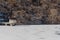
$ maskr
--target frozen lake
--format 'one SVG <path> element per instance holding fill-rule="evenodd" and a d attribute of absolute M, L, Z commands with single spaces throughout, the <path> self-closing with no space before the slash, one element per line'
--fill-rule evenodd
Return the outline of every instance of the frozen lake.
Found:
<path fill-rule="evenodd" d="M 60 26 L 58 25 L 53 26 L 55 25 L 46 26 L 48 25 L 43 25 L 37 26 L 39 25 L 35 26 L 37 25 L 33 26 L 32 25 L 28 26 L 30 25 L 26 26 L 28 25 L 22 26 L 23 25 L 19 26 L 14 26 L 16 27 L 12 26 L 14 27 L 10 26 L 0 26 L 0 40 L 60 40 Z"/>

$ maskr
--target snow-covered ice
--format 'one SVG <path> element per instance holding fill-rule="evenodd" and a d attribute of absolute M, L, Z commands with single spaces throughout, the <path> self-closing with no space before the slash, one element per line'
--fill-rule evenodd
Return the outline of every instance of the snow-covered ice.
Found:
<path fill-rule="evenodd" d="M 60 40 L 60 25 L 23 25 L 25 26 L 21 25 L 19 26 L 12 26 L 14 27 L 10 26 L 0 26 L 0 40 Z"/>

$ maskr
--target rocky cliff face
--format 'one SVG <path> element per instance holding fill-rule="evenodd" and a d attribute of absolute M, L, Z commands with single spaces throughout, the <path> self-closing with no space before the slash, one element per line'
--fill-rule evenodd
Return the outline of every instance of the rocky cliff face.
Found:
<path fill-rule="evenodd" d="M 33 24 L 59 24 L 60 22 L 60 0 L 0 0 L 0 11 L 9 13 L 10 14 L 10 18 L 13 19 L 17 20 L 17 24 L 21 25 L 24 24 L 25 25 L 26 24 L 30 24 L 28 25 Z"/>

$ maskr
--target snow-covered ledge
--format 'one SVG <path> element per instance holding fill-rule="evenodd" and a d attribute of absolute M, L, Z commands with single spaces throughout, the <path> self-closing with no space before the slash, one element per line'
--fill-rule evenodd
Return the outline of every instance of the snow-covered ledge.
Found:
<path fill-rule="evenodd" d="M 18 26 L 0 26 L 0 40 L 60 40 L 60 35 L 58 34 L 60 31 L 60 25 L 22 25 Z"/>

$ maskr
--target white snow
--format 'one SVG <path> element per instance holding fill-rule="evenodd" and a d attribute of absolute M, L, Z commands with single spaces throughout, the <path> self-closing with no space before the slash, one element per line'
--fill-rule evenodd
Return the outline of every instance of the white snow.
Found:
<path fill-rule="evenodd" d="M 23 25 L 25 26 L 21 25 L 19 26 L 12 26 L 14 27 L 10 26 L 0 26 L 0 40 L 60 40 L 60 35 L 57 34 L 60 33 L 60 25 Z"/>

